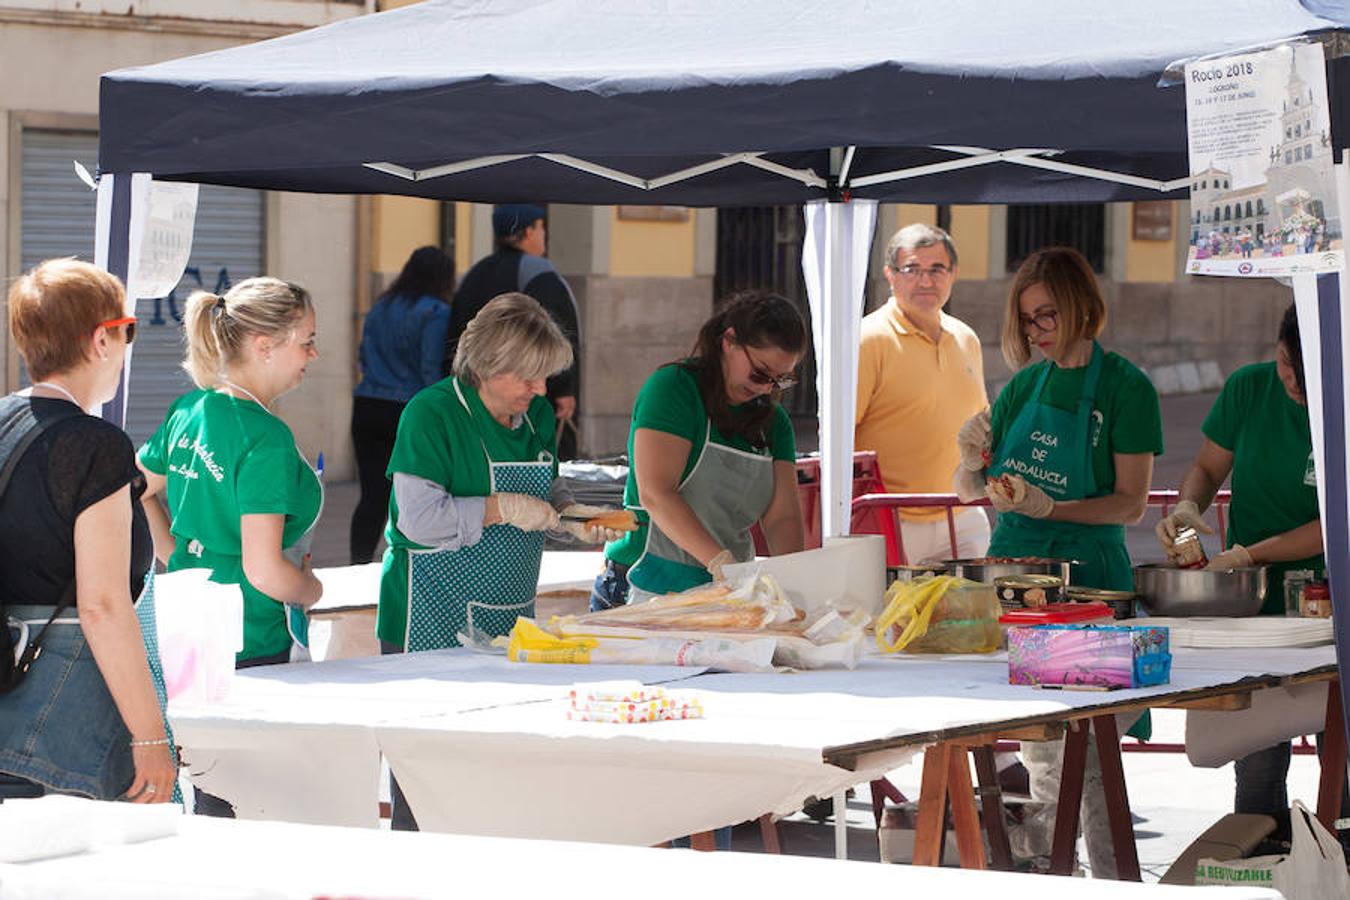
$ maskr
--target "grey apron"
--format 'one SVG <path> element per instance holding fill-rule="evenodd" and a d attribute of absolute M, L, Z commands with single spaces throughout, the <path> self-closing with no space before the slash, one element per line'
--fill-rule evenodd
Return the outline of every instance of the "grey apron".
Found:
<path fill-rule="evenodd" d="M 759 454 L 712 442 L 710 420 L 706 423 L 703 447 L 693 468 L 678 487 L 678 493 L 717 542 L 740 562 L 754 559 L 754 548 L 750 529 L 768 509 L 774 495 L 774 458 L 766 451 Z M 704 565 L 681 548 L 649 518 L 644 550 L 628 572 L 629 584 L 643 593 L 660 594 L 682 591 L 709 581 L 710 577 Z"/>

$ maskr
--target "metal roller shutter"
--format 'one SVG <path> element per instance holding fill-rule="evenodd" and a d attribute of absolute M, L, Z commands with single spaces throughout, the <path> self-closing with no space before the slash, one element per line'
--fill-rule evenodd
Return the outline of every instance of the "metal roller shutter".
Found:
<path fill-rule="evenodd" d="M 197 288 L 222 294 L 232 283 L 262 273 L 264 238 L 264 194 L 258 191 L 205 185 L 201 186 L 191 256 L 184 277 L 169 297 L 137 301 L 138 331 L 133 356 L 126 429 L 135 443 L 143 442 L 159 424 L 171 400 L 193 387 L 180 365 L 184 353 L 181 318 L 186 299 Z M 72 255 L 92 261 L 95 214 L 94 194 L 73 174 L 72 160 L 78 160 L 93 172 L 97 156 L 97 135 L 86 133 L 27 131 L 23 133 L 21 243 L 22 268 L 26 269 L 47 258 Z"/>

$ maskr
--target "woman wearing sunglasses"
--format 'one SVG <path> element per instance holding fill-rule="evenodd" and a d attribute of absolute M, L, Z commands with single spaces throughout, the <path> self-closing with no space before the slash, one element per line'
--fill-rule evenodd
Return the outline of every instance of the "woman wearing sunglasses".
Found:
<path fill-rule="evenodd" d="M 150 531 L 136 499 L 144 488 L 129 438 L 115 426 L 87 413 L 115 397 L 136 320 L 123 315 L 126 297 L 121 283 L 107 272 L 75 259 L 48 260 L 16 279 L 8 294 L 9 329 L 33 381 L 31 389 L 0 399 L 0 465 L 14 463 L 0 503 L 0 567 L 6 580 L 0 622 L 17 640 L 0 645 L 0 653 L 20 652 L 31 664 L 19 678 L 12 658 L 0 660 L 0 799 L 56 793 L 145 803 L 171 800 L 178 768 L 151 674 L 152 655 L 142 637 L 136 607 L 153 561 Z M 15 439 L 20 433 L 33 439 L 26 445 Z"/>
<path fill-rule="evenodd" d="M 804 535 L 796 484 L 794 437 L 789 417 L 778 402 L 781 392 L 796 383 L 794 372 L 806 349 L 806 329 L 793 304 L 776 294 L 754 293 L 734 296 L 702 326 L 691 357 L 659 368 L 641 387 L 635 403 L 628 446 L 631 467 L 624 498 L 625 506 L 637 512 L 640 527 L 606 546 L 606 569 L 596 580 L 590 605 L 597 610 L 685 589 L 720 578 L 723 564 L 754 559 L 750 528 L 758 522 L 773 555 L 803 550 Z"/>
<path fill-rule="evenodd" d="M 1145 511 L 1155 456 L 1164 452 L 1158 394 L 1145 374 L 1118 354 L 1105 352 L 1097 341 L 1106 323 L 1106 306 L 1089 262 L 1073 248 L 1048 248 L 1031 254 L 1016 272 L 1007 303 L 1002 339 L 1004 357 L 1017 372 L 999 395 L 991 410 L 969 419 L 958 438 L 962 459 L 956 487 L 963 500 L 987 494 L 999 514 L 988 552 L 994 556 L 1074 559 L 1071 583 L 1085 587 L 1133 591 L 1133 573 L 1125 542 L 1124 526 L 1140 521 Z M 1115 869 L 1096 752 L 1089 752 L 1082 817 L 1094 877 L 1114 877 Z M 1023 745 L 1034 798 L 1047 801 L 1042 841 L 1030 853 L 1049 853 L 1063 741 Z M 1033 346 L 1044 359 L 1029 366 Z"/>

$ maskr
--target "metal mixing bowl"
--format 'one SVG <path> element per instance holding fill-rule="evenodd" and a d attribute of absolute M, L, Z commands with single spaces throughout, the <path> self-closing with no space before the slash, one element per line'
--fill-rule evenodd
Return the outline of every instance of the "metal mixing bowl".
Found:
<path fill-rule="evenodd" d="M 1221 571 L 1183 569 L 1167 563 L 1154 563 L 1134 566 L 1134 582 L 1140 603 L 1151 615 L 1173 617 L 1212 616 L 1227 617 L 1244 617 L 1258 614 L 1264 602 L 1266 591 L 1265 567 L 1252 567 Z"/>
<path fill-rule="evenodd" d="M 944 561 L 954 575 L 973 581 L 991 583 L 998 577 L 1034 574 L 1054 575 L 1060 577 L 1065 585 L 1070 584 L 1070 570 L 1071 562 L 1067 560 L 1054 560 L 1042 563 L 987 563 L 977 559 L 959 559 Z"/>

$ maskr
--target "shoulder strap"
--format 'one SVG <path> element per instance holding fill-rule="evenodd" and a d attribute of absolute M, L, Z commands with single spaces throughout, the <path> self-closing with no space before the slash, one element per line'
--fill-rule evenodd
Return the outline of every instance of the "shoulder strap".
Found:
<path fill-rule="evenodd" d="M 4 464 L 0 472 L 0 498 L 2 498 L 18 464 L 36 439 L 54 424 L 82 414 L 78 412 L 62 412 L 39 420 L 32 412 L 31 404 L 17 400 L 17 408 L 10 411 L 0 422 L 0 455 L 4 455 Z M 42 641 L 50 625 L 76 601 L 76 581 L 73 577 L 65 588 L 51 616 L 37 635 L 22 651 L 5 683 L 0 686 L 0 694 L 15 688 L 41 653 Z M 15 398 L 7 398 L 14 402 Z"/>
<path fill-rule="evenodd" d="M 48 428 L 56 423 L 80 414 L 76 412 L 55 415 L 44 419 L 38 419 L 28 404 L 22 404 L 8 415 L 0 424 L 0 457 L 4 458 L 4 464 L 0 472 L 0 498 L 4 495 L 14 471 L 29 447 Z"/>

